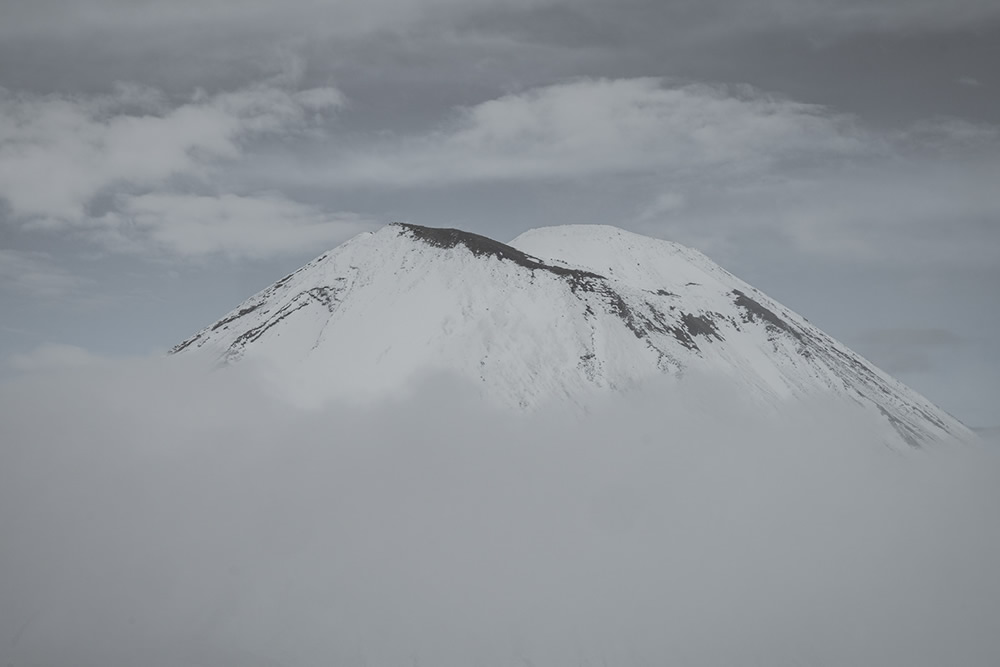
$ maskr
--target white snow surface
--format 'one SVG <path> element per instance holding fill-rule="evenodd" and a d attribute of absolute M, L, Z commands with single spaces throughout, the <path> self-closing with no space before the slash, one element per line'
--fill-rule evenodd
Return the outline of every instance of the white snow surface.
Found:
<path fill-rule="evenodd" d="M 607 226 L 577 225 L 547 227 L 526 232 L 507 245 L 465 232 L 397 223 L 354 237 L 247 300 L 216 323 L 175 347 L 173 353 L 201 348 L 212 351 L 224 365 L 249 360 L 264 370 L 270 385 L 295 402 L 316 406 L 332 400 L 366 401 L 401 393 L 419 375 L 444 372 L 474 380 L 486 401 L 527 410 L 550 401 L 568 401 L 583 406 L 596 391 L 627 390 L 655 377 L 673 378 L 681 387 L 686 372 L 719 374 L 747 393 L 765 410 L 778 412 L 786 401 L 833 394 L 881 415 L 888 443 L 912 446 L 972 436 L 962 424 L 806 321 L 692 249 Z"/>

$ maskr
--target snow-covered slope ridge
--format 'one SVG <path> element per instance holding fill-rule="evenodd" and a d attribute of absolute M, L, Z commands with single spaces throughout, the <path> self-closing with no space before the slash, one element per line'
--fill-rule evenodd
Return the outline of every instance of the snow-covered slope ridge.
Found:
<path fill-rule="evenodd" d="M 216 351 L 226 364 L 254 358 L 307 401 L 318 402 L 331 398 L 368 398 L 392 393 L 421 371 L 452 371 L 477 381 L 485 397 L 505 405 L 530 407 L 551 399 L 580 400 L 595 389 L 622 389 L 657 374 L 680 378 L 690 369 L 723 374 L 764 406 L 774 407 L 789 399 L 831 393 L 877 411 L 902 441 L 914 446 L 952 436 L 968 437 L 964 426 L 803 319 L 689 248 L 604 226 L 559 226 L 528 231 L 507 245 L 476 234 L 397 223 L 357 237 L 323 255 L 254 296 L 214 324 L 173 348 L 174 353 L 202 347 Z"/>

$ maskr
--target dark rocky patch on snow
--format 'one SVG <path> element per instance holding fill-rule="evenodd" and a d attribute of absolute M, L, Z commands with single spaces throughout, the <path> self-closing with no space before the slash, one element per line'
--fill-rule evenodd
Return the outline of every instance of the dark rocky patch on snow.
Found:
<path fill-rule="evenodd" d="M 714 338 L 720 341 L 724 339 L 718 332 L 717 328 L 711 316 L 707 314 L 693 315 L 685 312 L 682 316 L 682 321 L 686 330 L 692 337 L 700 335 L 706 338 Z"/>
<path fill-rule="evenodd" d="M 735 297 L 734 304 L 744 309 L 745 313 L 745 321 L 750 322 L 762 321 L 770 326 L 787 333 L 800 341 L 803 341 L 802 335 L 794 328 L 772 311 L 748 296 L 743 292 L 739 290 L 733 290 L 732 293 Z"/>
<path fill-rule="evenodd" d="M 584 284 L 591 280 L 605 280 L 604 276 L 588 271 L 548 264 L 517 249 L 484 236 L 451 228 L 432 228 L 406 223 L 391 223 L 409 232 L 411 236 L 431 246 L 448 249 L 463 245 L 477 257 L 490 256 L 509 261 L 531 270 L 544 270 L 568 279 L 575 286 Z"/>

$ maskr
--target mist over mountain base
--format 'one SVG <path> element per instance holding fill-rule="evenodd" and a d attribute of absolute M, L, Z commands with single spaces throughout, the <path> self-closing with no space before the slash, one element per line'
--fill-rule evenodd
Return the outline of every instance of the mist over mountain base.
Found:
<path fill-rule="evenodd" d="M 882 444 L 879 420 L 840 401 L 790 402 L 780 415 L 765 414 L 721 379 L 688 374 L 683 383 L 652 383 L 590 402 L 585 411 L 553 403 L 520 415 L 489 408 L 466 383 L 449 377 L 424 377 L 394 400 L 304 410 L 273 399 L 251 380 L 251 367 L 208 373 L 174 359 L 107 364 L 14 380 L 0 386 L 0 664 L 97 666 L 312 665 L 904 665 L 995 665 L 1000 659 L 1000 523 L 1000 465 L 994 450 L 973 442 L 899 451 Z"/>

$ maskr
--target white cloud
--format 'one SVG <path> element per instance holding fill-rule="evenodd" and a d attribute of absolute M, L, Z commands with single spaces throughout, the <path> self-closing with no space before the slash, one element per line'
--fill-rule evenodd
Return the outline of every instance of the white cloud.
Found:
<path fill-rule="evenodd" d="M 371 229 L 375 224 L 351 213 L 328 214 L 316 208 L 292 201 L 275 194 L 243 196 L 227 194 L 217 196 L 163 193 L 120 197 L 114 211 L 93 222 L 100 226 L 92 232 L 105 247 L 124 252 L 161 252 L 188 257 L 220 255 L 235 259 L 258 259 L 293 253 L 309 252 L 335 245 L 358 233 Z"/>
<path fill-rule="evenodd" d="M 484 409 L 465 386 L 442 382 L 415 385 L 412 397 L 395 403 L 302 412 L 268 401 L 241 372 L 190 373 L 174 359 L 107 366 L 100 364 L 0 384 L 0 628 L 12 628 L 1 649 L 12 664 L 178 665 L 333 664 L 511 665 L 652 664 L 735 665 L 752 658 L 759 664 L 995 665 L 1000 651 L 1000 527 L 994 515 L 1000 492 L 997 457 L 976 446 L 893 453 L 870 438 L 869 424 L 845 405 L 792 405 L 777 423 L 761 417 L 726 385 L 686 376 L 683 390 L 658 385 L 595 406 L 586 416 L 553 408 L 518 418 Z"/>
<path fill-rule="evenodd" d="M 638 216 L 638 221 L 644 221 L 654 219 L 664 215 L 671 214 L 681 211 L 685 208 L 686 204 L 685 198 L 682 194 L 672 191 L 667 191 L 659 193 L 655 196 L 652 202 L 642 209 Z"/>
<path fill-rule="evenodd" d="M 1000 127 L 948 117 L 920 120 L 903 129 L 890 132 L 864 132 L 875 149 L 845 156 L 818 149 L 811 154 L 803 152 L 799 161 L 741 173 L 706 167 L 671 174 L 632 209 L 631 224 L 643 232 L 695 245 L 722 261 L 745 252 L 751 243 L 786 244 L 798 252 L 842 261 L 936 266 L 995 267 L 1000 260 L 1000 227 L 992 222 L 1000 218 L 1000 191 L 994 186 L 995 174 L 1000 172 Z"/>
<path fill-rule="evenodd" d="M 819 107 L 770 96 L 749 88 L 696 84 L 669 86 L 654 78 L 630 79 L 583 79 L 509 95 L 460 110 L 455 120 L 439 130 L 345 156 L 326 173 L 341 182 L 373 185 L 418 186 L 496 180 L 569 179 L 592 175 L 667 170 L 720 169 L 730 171 L 754 171 L 778 161 L 819 153 L 832 157 L 871 150 L 870 140 L 854 128 L 851 119 Z"/>
<path fill-rule="evenodd" d="M 1000 215 L 1000 194 L 990 184 L 990 170 L 975 164 L 934 164 L 929 161 L 904 164 L 896 160 L 814 171 L 800 175 L 778 174 L 751 182 L 732 181 L 709 174 L 700 179 L 670 180 L 669 192 L 684 192 L 686 205 L 681 211 L 660 207 L 655 192 L 647 203 L 636 206 L 630 225 L 638 231 L 692 245 L 727 265 L 751 254 L 790 250 L 799 256 L 888 267 L 919 266 L 936 270 L 949 266 L 971 270 L 995 268 L 1000 262 L 1000 227 L 993 223 Z"/>
<path fill-rule="evenodd" d="M 30 296 L 48 298 L 61 297 L 75 292 L 87 283 L 84 279 L 72 274 L 53 261 L 49 254 L 37 252 L 30 252 L 0 249 L 0 288 Z"/>
<path fill-rule="evenodd" d="M 188 257 L 214 254 L 237 258 L 260 258 L 315 249 L 339 242 L 367 227 L 365 221 L 352 214 L 332 214 L 271 194 L 194 194 L 176 191 L 172 178 L 181 177 L 205 183 L 217 175 L 220 167 L 244 156 L 250 142 L 269 136 L 315 131 L 314 121 L 345 103 L 340 91 L 329 87 L 296 91 L 276 84 L 294 82 L 295 73 L 213 96 L 199 91 L 181 104 L 172 104 L 161 91 L 132 84 L 120 84 L 112 94 L 92 96 L 44 96 L 13 93 L 0 89 L 0 197 L 7 201 L 11 221 L 32 230 L 74 229 L 81 239 L 93 241 L 112 251 L 170 253 Z M 51 292 L 68 283 L 57 270 L 44 281 L 37 257 L 29 278 L 19 278 Z M 31 258 L 7 254 L 7 273 L 14 273 Z M 92 217 L 87 208 L 102 194 L 105 213 Z"/>
<path fill-rule="evenodd" d="M 1000 154 L 985 161 L 956 161 L 927 158 L 904 162 L 900 159 L 855 166 L 853 170 L 833 170 L 800 179 L 789 178 L 763 188 L 744 209 L 746 229 L 771 229 L 785 236 L 798 250 L 817 255 L 854 261 L 887 262 L 896 265 L 995 267 L 1000 260 L 1000 227 L 993 223 L 1000 215 L 1000 193 L 991 184 L 991 176 L 1000 166 Z"/>
<path fill-rule="evenodd" d="M 105 189 L 117 186 L 154 188 L 176 175 L 204 177 L 217 162 L 234 159 L 243 153 L 243 142 L 256 135 L 296 131 L 308 125 L 313 114 L 332 110 L 344 103 L 341 94 L 331 87 L 295 92 L 264 83 L 237 90 L 210 95 L 199 93 L 183 103 L 170 107 L 160 92 L 135 86 L 119 86 L 113 94 L 99 96 L 37 95 L 0 90 L 0 197 L 6 200 L 13 216 L 44 226 L 59 227 L 85 220 L 87 205 Z"/>
<path fill-rule="evenodd" d="M 849 116 L 745 87 L 702 84 L 671 85 L 659 79 L 583 79 L 526 90 L 458 109 L 434 130 L 396 137 L 352 135 L 334 151 L 327 145 L 289 154 L 286 134 L 307 131 L 326 141 L 335 138 L 315 119 L 345 104 L 336 88 L 291 89 L 302 75 L 302 61 L 294 61 L 285 76 L 214 96 L 200 93 L 177 105 L 156 89 L 121 84 L 112 95 L 86 97 L 3 94 L 0 109 L 0 193 L 14 217 L 34 228 L 76 229 L 83 237 L 118 251 L 259 258 L 333 244 L 364 228 L 365 221 L 355 214 L 331 212 L 271 194 L 255 194 L 281 183 L 294 187 L 337 188 L 342 194 L 357 186 L 384 191 L 487 183 L 588 182 L 613 175 L 644 183 L 650 202 L 633 206 L 633 224 L 644 231 L 713 250 L 704 244 L 741 243 L 740 237 L 762 229 L 806 252 L 880 262 L 893 253 L 934 254 L 938 261 L 995 261 L 987 221 L 1000 214 L 997 190 L 986 182 L 1000 163 L 1000 129 L 952 118 L 929 119 L 892 133 L 866 129 Z M 665 184 L 663 191 L 648 193 L 648 184 L 655 179 Z M 91 205 L 104 212 L 88 216 Z"/>
<path fill-rule="evenodd" d="M 643 232 L 688 243 L 714 253 L 722 246 L 721 258 L 763 238 L 813 255 L 854 261 L 932 261 L 938 264 L 987 266 L 1000 260 L 996 226 L 988 224 L 1000 214 L 1000 192 L 988 182 L 1000 165 L 1000 129 L 993 125 L 945 117 L 921 120 L 901 130 L 883 131 L 864 127 L 849 116 L 742 87 L 699 84 L 669 85 L 657 79 L 583 79 L 510 94 L 455 111 L 452 119 L 431 132 L 377 140 L 309 170 L 290 164 L 272 170 L 286 174 L 290 182 L 389 189 L 456 187 L 480 183 L 592 182 L 612 175 L 646 190 L 654 180 L 664 185 L 612 223 L 630 224 Z"/>

